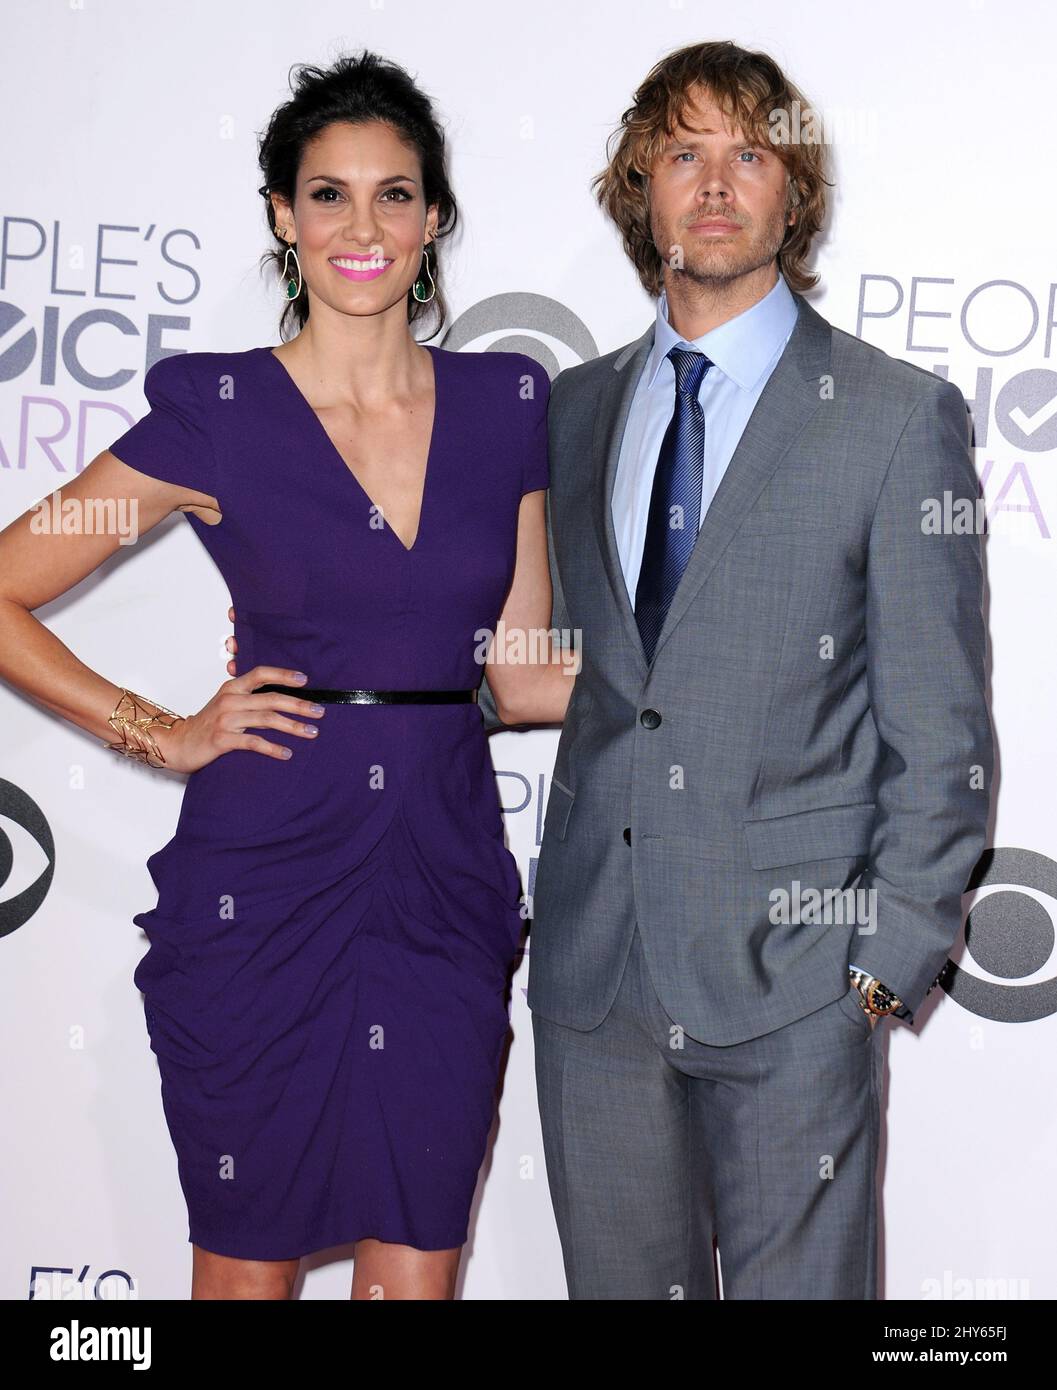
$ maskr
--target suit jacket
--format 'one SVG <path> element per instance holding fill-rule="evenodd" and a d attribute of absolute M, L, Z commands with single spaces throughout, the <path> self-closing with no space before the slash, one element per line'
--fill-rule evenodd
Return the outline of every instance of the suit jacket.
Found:
<path fill-rule="evenodd" d="M 955 386 L 837 329 L 798 295 L 798 322 L 753 411 L 704 521 L 648 665 L 620 568 L 610 506 L 623 429 L 652 335 L 557 375 L 550 398 L 548 528 L 555 627 L 580 629 L 583 659 L 557 749 L 534 888 L 528 1005 L 546 1018 L 584 1031 L 600 1023 L 614 999 L 636 921 L 655 989 L 668 1015 L 696 1040 L 722 1046 L 758 1036 L 814 1011 L 847 991 L 849 958 L 887 983 L 913 1012 L 936 977 L 961 926 L 961 894 L 985 844 L 993 754 L 986 700 L 981 541 L 973 531 L 932 534 L 922 519 L 930 498 L 949 516 L 979 496 L 965 399 Z M 487 727 L 500 726 L 485 682 L 480 694 Z"/>

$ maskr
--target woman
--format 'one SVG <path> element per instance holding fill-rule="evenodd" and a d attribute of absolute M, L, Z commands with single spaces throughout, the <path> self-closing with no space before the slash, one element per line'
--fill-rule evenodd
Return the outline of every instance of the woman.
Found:
<path fill-rule="evenodd" d="M 459 354 L 418 345 L 409 326 L 441 305 L 436 242 L 456 224 L 442 135 L 427 99 L 401 69 L 368 54 L 300 72 L 293 98 L 275 113 L 259 149 L 270 228 L 282 246 L 283 284 L 301 331 L 292 342 L 235 353 L 193 352 L 156 361 L 144 383 L 151 410 L 63 490 L 63 499 L 132 498 L 143 532 L 182 509 L 227 581 L 238 615 L 238 646 L 247 670 L 186 719 L 89 671 L 30 612 L 76 585 L 118 546 L 117 537 L 34 535 L 24 515 L 0 536 L 7 680 L 134 758 L 190 774 L 174 838 L 148 861 L 160 901 L 136 917 L 151 942 L 136 971 L 188 1212 L 194 1263 L 192 1298 L 288 1298 L 302 1254 L 356 1241 L 353 1296 L 451 1298 L 490 1120 L 507 1021 L 507 979 L 522 927 L 518 873 L 508 850 L 476 694 L 483 632 L 549 628 L 551 600 L 545 529 L 547 375 L 523 354 Z M 505 723 L 561 721 L 573 684 L 557 660 L 519 666 L 492 655 L 485 671 Z"/>

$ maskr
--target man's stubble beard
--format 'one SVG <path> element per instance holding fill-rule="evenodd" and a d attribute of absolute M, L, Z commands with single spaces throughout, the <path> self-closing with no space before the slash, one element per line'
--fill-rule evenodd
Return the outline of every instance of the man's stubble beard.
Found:
<path fill-rule="evenodd" d="M 669 274 L 676 277 L 681 276 L 699 288 L 715 292 L 773 262 L 784 243 L 787 226 L 785 219 L 788 212 L 782 212 L 768 228 L 763 240 L 732 255 L 729 251 L 725 254 L 718 245 L 713 249 L 703 245 L 691 251 L 687 242 L 683 242 L 684 263 L 680 268 L 670 264 L 670 256 L 665 258 Z M 668 246 L 680 244 L 673 240 Z M 746 236 L 744 232 L 732 236 Z"/>

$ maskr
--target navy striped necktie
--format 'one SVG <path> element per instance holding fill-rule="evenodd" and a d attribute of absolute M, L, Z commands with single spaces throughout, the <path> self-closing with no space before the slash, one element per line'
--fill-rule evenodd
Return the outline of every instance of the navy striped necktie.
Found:
<path fill-rule="evenodd" d="M 674 412 L 660 447 L 654 478 L 641 566 L 636 589 L 635 615 L 648 664 L 651 660 L 671 602 L 698 537 L 703 486 L 705 421 L 698 394 L 704 376 L 713 363 L 704 353 L 676 346 L 667 355 L 674 365 L 676 387 Z"/>

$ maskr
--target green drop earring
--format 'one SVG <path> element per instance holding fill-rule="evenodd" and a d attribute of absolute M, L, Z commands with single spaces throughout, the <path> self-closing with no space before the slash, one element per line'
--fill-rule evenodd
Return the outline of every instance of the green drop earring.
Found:
<path fill-rule="evenodd" d="M 413 283 L 412 291 L 414 299 L 421 303 L 428 303 L 434 298 L 436 287 L 430 270 L 427 244 L 423 249 L 423 260 L 430 287 L 429 294 L 426 293 L 426 287 L 421 276 Z"/>
<path fill-rule="evenodd" d="M 287 279 L 286 296 L 288 300 L 294 300 L 300 295 L 303 285 L 300 265 L 294 245 L 289 244 L 287 250 L 282 272 L 282 277 Z M 293 255 L 297 276 L 296 282 L 288 270 L 290 255 Z"/>

